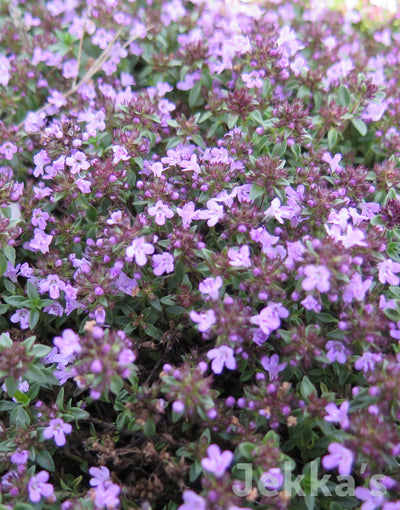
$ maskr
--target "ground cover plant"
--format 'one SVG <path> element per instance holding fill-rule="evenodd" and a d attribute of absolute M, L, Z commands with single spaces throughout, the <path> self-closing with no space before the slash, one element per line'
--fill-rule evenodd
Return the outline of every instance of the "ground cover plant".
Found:
<path fill-rule="evenodd" d="M 190 0 L 13 0 L 0 2 L 0 329 L 0 510 L 64 509 L 222 510 L 253 509 L 399 509 L 400 401 L 400 198 L 400 21 L 393 3 L 370 2 L 363 18 L 354 2 L 334 11 L 321 2 Z"/>

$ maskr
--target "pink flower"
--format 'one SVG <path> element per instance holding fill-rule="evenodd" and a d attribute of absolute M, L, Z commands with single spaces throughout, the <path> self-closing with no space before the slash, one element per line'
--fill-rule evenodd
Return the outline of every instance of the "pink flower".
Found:
<path fill-rule="evenodd" d="M 171 219 L 174 215 L 173 211 L 165 204 L 160 200 L 158 200 L 154 206 L 148 208 L 148 214 L 155 217 L 155 221 L 157 225 L 163 225 L 166 223 L 166 219 Z"/>
<path fill-rule="evenodd" d="M 183 500 L 184 504 L 180 505 L 177 510 L 206 510 L 206 504 L 205 500 L 194 492 L 190 490 L 186 490 L 183 494 Z"/>
<path fill-rule="evenodd" d="M 14 323 L 18 323 L 19 321 L 21 329 L 25 329 L 29 328 L 29 310 L 24 308 L 18 310 L 10 317 L 10 321 Z"/>
<path fill-rule="evenodd" d="M 280 468 L 271 468 L 266 472 L 261 475 L 260 480 L 263 484 L 266 489 L 271 490 L 279 489 L 283 485 L 284 481 L 284 476 L 283 478 L 282 472 Z"/>
<path fill-rule="evenodd" d="M 113 484 L 111 481 L 107 481 L 103 484 L 100 484 L 95 487 L 95 501 L 96 509 L 103 509 L 112 510 L 118 507 L 120 502 L 118 496 L 120 492 L 120 488 L 117 484 Z"/>
<path fill-rule="evenodd" d="M 65 434 L 70 434 L 72 431 L 72 425 L 65 423 L 61 418 L 51 419 L 48 427 L 43 431 L 43 436 L 47 439 L 51 439 L 53 436 L 55 442 L 57 446 L 61 446 L 65 445 L 66 441 Z"/>
<path fill-rule="evenodd" d="M 198 328 L 200 332 L 206 332 L 215 324 L 216 320 L 215 314 L 213 310 L 208 310 L 207 312 L 199 313 L 195 311 L 191 311 L 189 315 L 192 321 L 198 324 Z"/>
<path fill-rule="evenodd" d="M 160 276 L 166 273 L 168 274 L 174 272 L 174 259 L 172 255 L 167 252 L 163 252 L 165 253 L 153 255 L 153 261 L 154 273 L 156 276 Z"/>
<path fill-rule="evenodd" d="M 47 275 L 47 279 L 41 282 L 39 287 L 40 293 L 44 293 L 48 291 L 51 299 L 58 299 L 60 296 L 60 290 L 65 290 L 65 283 L 56 275 Z"/>
<path fill-rule="evenodd" d="M 15 464 L 20 465 L 24 465 L 27 463 L 29 456 L 29 451 L 27 450 L 17 450 L 11 457 L 11 461 Z"/>
<path fill-rule="evenodd" d="M 182 223 L 184 228 L 189 228 L 190 225 L 193 220 L 193 219 L 197 219 L 197 211 L 195 211 L 195 205 L 193 201 L 191 201 L 187 203 L 182 207 L 183 208 L 177 207 L 177 211 L 178 215 L 182 218 Z"/>
<path fill-rule="evenodd" d="M 394 274 L 400 272 L 400 263 L 393 262 L 390 258 L 386 260 L 381 262 L 377 265 L 379 272 L 379 281 L 383 284 L 388 283 L 391 285 L 396 286 L 400 283 L 400 278 Z"/>
<path fill-rule="evenodd" d="M 328 415 L 324 416 L 324 420 L 333 423 L 339 423 L 341 428 L 346 429 L 350 423 L 347 415 L 349 407 L 349 402 L 344 401 L 339 408 L 333 403 L 329 403 L 325 408 Z"/>
<path fill-rule="evenodd" d="M 233 459 L 233 454 L 231 451 L 227 450 L 221 453 L 219 446 L 215 444 L 211 444 L 207 450 L 208 457 L 201 460 L 201 464 L 204 469 L 214 474 L 217 478 L 221 478 L 224 474 L 231 463 Z"/>
<path fill-rule="evenodd" d="M 5 141 L 0 147 L 0 154 L 3 154 L 5 159 L 11 161 L 18 150 L 16 145 L 9 141 Z"/>
<path fill-rule="evenodd" d="M 242 73 L 242 79 L 248 88 L 253 88 L 253 87 L 261 89 L 263 86 L 263 82 L 260 76 L 260 72 L 254 70 L 249 73 Z"/>
<path fill-rule="evenodd" d="M 248 245 L 244 245 L 237 250 L 234 248 L 229 248 L 227 253 L 229 260 L 230 266 L 235 267 L 243 267 L 247 268 L 251 266 L 250 250 Z"/>
<path fill-rule="evenodd" d="M 346 362 L 347 358 L 346 351 L 344 345 L 340 342 L 332 340 L 331 340 L 326 343 L 325 348 L 328 349 L 327 356 L 327 357 L 331 362 L 332 363 L 336 361 L 339 363 L 343 364 Z"/>
<path fill-rule="evenodd" d="M 218 276 L 215 278 L 209 277 L 200 282 L 199 287 L 199 291 L 204 295 L 209 296 L 213 300 L 218 299 L 219 295 L 219 290 L 222 286 L 223 282 L 222 277 Z"/>
<path fill-rule="evenodd" d="M 218 204 L 215 200 L 211 199 L 206 203 L 207 209 L 198 211 L 198 218 L 201 219 L 208 220 L 206 224 L 210 227 L 215 226 L 224 216 L 224 212 L 223 205 Z"/>
<path fill-rule="evenodd" d="M 131 158 L 130 157 L 126 148 L 120 145 L 114 145 L 110 148 L 112 148 L 114 155 L 113 160 L 113 164 L 117 164 L 121 161 L 127 161 Z"/>
<path fill-rule="evenodd" d="M 147 255 L 154 253 L 154 247 L 152 244 L 146 243 L 145 237 L 140 237 L 133 240 L 131 244 L 126 250 L 126 260 L 131 261 L 135 258 L 135 262 L 140 266 L 144 266 L 147 261 Z"/>
<path fill-rule="evenodd" d="M 49 478 L 49 473 L 45 471 L 40 471 L 36 476 L 32 476 L 28 484 L 28 488 L 29 498 L 33 503 L 38 503 L 41 499 L 42 496 L 48 498 L 53 495 L 54 491 L 53 485 L 47 482 Z"/>
<path fill-rule="evenodd" d="M 65 163 L 66 165 L 71 167 L 71 172 L 72 174 L 76 174 L 80 172 L 82 170 L 86 170 L 89 168 L 90 164 L 86 159 L 86 155 L 82 152 L 78 150 L 76 150 L 73 154 L 65 159 Z"/>
<path fill-rule="evenodd" d="M 76 334 L 71 329 L 67 329 L 63 331 L 63 332 L 61 337 L 55 337 L 53 341 L 54 345 L 58 348 L 60 352 L 63 356 L 68 357 L 78 354 L 83 350 L 80 344 L 80 337 Z"/>
<path fill-rule="evenodd" d="M 53 240 L 53 236 L 47 234 L 42 230 L 37 227 L 34 231 L 34 237 L 29 244 L 29 248 L 33 251 L 39 251 L 44 254 L 49 253 L 49 246 Z"/>
<path fill-rule="evenodd" d="M 273 354 L 271 357 L 263 356 L 261 359 L 261 363 L 264 369 L 268 372 L 270 380 L 272 381 L 278 378 L 279 372 L 283 371 L 286 366 L 286 362 L 279 364 L 279 357 L 277 354 Z"/>
<path fill-rule="evenodd" d="M 236 370 L 236 362 L 233 349 L 226 345 L 222 345 L 207 352 L 207 357 L 213 360 L 211 367 L 215 374 L 221 374 L 225 365 L 230 370 Z"/>
<path fill-rule="evenodd" d="M 330 276 L 330 272 L 325 266 L 307 265 L 304 269 L 304 273 L 306 276 L 302 283 L 302 286 L 305 291 L 310 291 L 316 288 L 321 292 L 326 292 L 329 290 L 330 286 L 329 280 Z"/>
<path fill-rule="evenodd" d="M 250 319 L 251 323 L 258 325 L 263 332 L 267 335 L 270 335 L 271 332 L 279 328 L 281 323 L 281 318 L 287 318 L 289 314 L 288 310 L 280 303 L 270 303 L 268 306 L 263 308 L 258 315 L 255 316 Z"/>
<path fill-rule="evenodd" d="M 332 173 L 336 172 L 339 173 L 343 170 L 342 169 L 339 163 L 342 159 L 342 154 L 338 153 L 332 158 L 332 157 L 329 152 L 325 152 L 322 157 L 323 161 L 329 164 L 331 172 Z"/>
<path fill-rule="evenodd" d="M 339 443 L 333 441 L 328 447 L 328 452 L 331 454 L 323 457 L 322 462 L 323 467 L 328 470 L 333 469 L 337 467 L 340 475 L 349 475 L 351 472 L 352 465 L 354 461 L 354 453 Z"/>
<path fill-rule="evenodd" d="M 101 484 L 109 480 L 110 478 L 110 472 L 108 468 L 104 466 L 100 466 L 102 467 L 91 467 L 89 470 L 89 474 L 91 474 L 93 478 L 89 481 L 89 484 L 93 487 Z"/>
<path fill-rule="evenodd" d="M 33 210 L 32 215 L 31 222 L 33 226 L 37 226 L 40 229 L 44 231 L 46 227 L 47 223 L 47 221 L 49 218 L 49 214 L 45 211 L 43 211 L 39 208 Z"/>

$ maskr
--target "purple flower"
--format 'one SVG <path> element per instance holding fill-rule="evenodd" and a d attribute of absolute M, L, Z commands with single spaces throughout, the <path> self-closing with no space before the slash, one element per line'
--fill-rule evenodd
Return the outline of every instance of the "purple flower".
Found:
<path fill-rule="evenodd" d="M 211 367 L 215 374 L 221 374 L 225 365 L 230 370 L 236 370 L 236 362 L 233 349 L 226 345 L 222 345 L 207 352 L 207 357 L 213 360 Z"/>
<path fill-rule="evenodd" d="M 349 475 L 351 472 L 352 465 L 354 461 L 354 456 L 353 452 L 345 447 L 339 443 L 333 442 L 328 447 L 328 452 L 331 454 L 326 456 L 322 458 L 322 464 L 324 468 L 329 470 L 338 467 L 339 475 Z"/>
<path fill-rule="evenodd" d="M 192 321 L 198 324 L 198 328 L 200 332 L 206 332 L 215 324 L 216 320 L 215 314 L 213 310 L 209 310 L 205 312 L 199 313 L 195 311 L 191 311 L 189 315 Z"/>
<path fill-rule="evenodd" d="M 283 485 L 284 479 L 282 472 L 280 468 L 271 468 L 266 472 L 261 475 L 260 480 L 263 484 L 266 489 L 270 490 L 274 490 L 278 489 Z"/>
<path fill-rule="evenodd" d="M 301 303 L 307 310 L 312 311 L 318 313 L 321 311 L 322 307 L 320 303 L 312 296 L 311 295 L 307 295 L 301 302 Z"/>
<path fill-rule="evenodd" d="M 248 88 L 253 88 L 253 87 L 261 89 L 263 86 L 263 82 L 260 76 L 260 72 L 254 70 L 249 73 L 242 73 L 242 79 Z"/>
<path fill-rule="evenodd" d="M 206 224 L 210 227 L 215 226 L 224 216 L 224 212 L 223 205 L 218 204 L 215 200 L 211 199 L 206 203 L 207 209 L 198 211 L 198 218 L 201 219 L 208 220 Z"/>
<path fill-rule="evenodd" d="M 42 230 L 37 227 L 34 231 L 34 238 L 29 242 L 29 248 L 33 251 L 41 251 L 41 253 L 45 254 L 49 252 L 49 246 L 53 240 L 53 236 L 47 234 Z"/>
<path fill-rule="evenodd" d="M 231 451 L 227 450 L 221 453 L 219 446 L 215 444 L 213 444 L 208 447 L 207 451 L 208 457 L 201 460 L 201 464 L 204 469 L 214 474 L 217 478 L 221 478 L 231 463 L 233 459 L 233 454 Z"/>
<path fill-rule="evenodd" d="M 345 347 L 341 342 L 331 340 L 326 343 L 325 348 L 328 349 L 327 357 L 332 363 L 336 361 L 341 364 L 343 364 L 346 362 L 347 358 Z"/>
<path fill-rule="evenodd" d="M 140 266 L 144 266 L 147 261 L 146 255 L 154 253 L 154 245 L 147 243 L 144 237 L 140 237 L 133 240 L 131 244 L 126 250 L 126 259 L 131 262 L 135 258 L 136 263 Z"/>
<path fill-rule="evenodd" d="M 364 502 L 361 506 L 361 510 L 374 510 L 380 508 L 382 504 L 386 501 L 384 494 L 387 490 L 381 486 L 381 482 L 377 487 L 375 482 L 371 481 L 371 490 L 366 487 L 357 487 L 355 490 L 355 494 L 356 498 Z M 383 507 L 386 508 L 386 505 Z"/>
<path fill-rule="evenodd" d="M 108 468 L 104 466 L 99 466 L 101 467 L 91 467 L 89 470 L 89 474 L 91 474 L 93 478 L 89 481 L 89 483 L 92 487 L 97 486 L 109 480 L 110 478 L 110 472 Z"/>
<path fill-rule="evenodd" d="M 13 158 L 18 149 L 16 145 L 9 141 L 5 141 L 0 147 L 0 154 L 2 154 L 6 160 L 7 160 L 11 161 Z"/>
<path fill-rule="evenodd" d="M 199 290 L 202 295 L 208 295 L 213 300 L 217 300 L 219 296 L 219 290 L 222 286 L 223 282 L 222 277 L 218 276 L 215 278 L 209 277 L 200 282 L 199 286 Z"/>
<path fill-rule="evenodd" d="M 277 354 L 273 354 L 271 357 L 263 356 L 261 359 L 261 363 L 264 369 L 268 372 L 270 380 L 274 380 L 278 378 L 279 372 L 283 371 L 286 366 L 286 362 L 279 364 L 279 357 Z"/>
<path fill-rule="evenodd" d="M 54 345 L 59 348 L 60 354 L 68 358 L 73 355 L 78 354 L 83 350 L 80 343 L 80 337 L 76 334 L 71 329 L 67 329 L 63 331 L 63 332 L 61 337 L 55 337 L 53 341 Z"/>
<path fill-rule="evenodd" d="M 113 484 L 111 481 L 107 481 L 103 484 L 100 484 L 95 487 L 95 504 L 97 509 L 105 509 L 110 510 L 114 509 L 118 507 L 120 502 L 118 496 L 120 492 L 120 488 L 117 484 Z"/>
<path fill-rule="evenodd" d="M 177 510 L 206 510 L 206 504 L 205 500 L 194 492 L 190 490 L 186 490 L 183 494 L 183 500 L 184 504 L 180 505 Z"/>
<path fill-rule="evenodd" d="M 91 164 L 87 161 L 85 153 L 82 152 L 78 150 L 76 150 L 73 154 L 65 159 L 65 163 L 66 165 L 71 167 L 71 172 L 72 174 L 76 174 L 80 172 L 82 170 L 87 170 Z"/>
<path fill-rule="evenodd" d="M 394 274 L 400 272 L 400 263 L 393 262 L 390 258 L 386 260 L 381 262 L 377 265 L 379 272 L 379 281 L 383 284 L 388 283 L 391 285 L 396 286 L 400 283 L 400 278 Z"/>
<path fill-rule="evenodd" d="M 130 157 L 126 148 L 120 145 L 114 145 L 111 147 L 113 151 L 113 164 L 117 164 L 121 161 L 127 161 L 131 158 Z"/>
<path fill-rule="evenodd" d="M 288 310 L 280 303 L 270 303 L 269 305 L 261 310 L 259 314 L 251 318 L 250 321 L 254 324 L 258 325 L 263 332 L 267 335 L 270 335 L 271 332 L 279 328 L 281 322 L 280 318 L 287 318 L 289 314 Z"/>
<path fill-rule="evenodd" d="M 371 286 L 373 280 L 370 278 L 363 282 L 360 273 L 355 273 L 352 277 L 349 283 L 347 284 L 343 293 L 343 298 L 346 303 L 350 303 L 354 297 L 358 302 L 364 300 L 366 292 L 368 291 Z"/>
<path fill-rule="evenodd" d="M 44 230 L 45 230 L 47 223 L 48 218 L 49 220 L 49 214 L 45 211 L 43 211 L 39 208 L 33 210 L 32 215 L 31 221 L 32 225 L 39 227 L 39 229 Z"/>
<path fill-rule="evenodd" d="M 173 211 L 165 204 L 160 200 L 158 200 L 155 205 L 148 208 L 148 214 L 155 217 L 155 221 L 157 225 L 163 225 L 166 223 L 166 219 L 171 219 L 174 215 Z"/>
<path fill-rule="evenodd" d="M 365 352 L 355 363 L 354 367 L 358 370 L 362 369 L 364 373 L 368 372 L 369 371 L 373 372 L 375 368 L 375 364 L 380 362 L 382 361 L 382 357 L 381 353 L 377 353 Z"/>
<path fill-rule="evenodd" d="M 358 246 L 367 247 L 368 245 L 362 240 L 366 237 L 363 231 L 357 228 L 353 229 L 352 225 L 349 224 L 347 227 L 346 235 L 341 237 L 341 242 L 345 248 L 350 248 L 357 245 Z M 400 263 L 399 266 L 400 268 Z"/>
<path fill-rule="evenodd" d="M 190 225 L 193 220 L 193 219 L 197 219 L 197 211 L 195 211 L 195 205 L 193 201 L 191 201 L 187 203 L 182 207 L 183 208 L 177 207 L 177 213 L 182 219 L 182 223 L 184 228 L 189 228 Z"/>
<path fill-rule="evenodd" d="M 332 158 L 332 157 L 329 152 L 325 152 L 322 157 L 323 161 L 329 164 L 331 173 L 335 173 L 336 172 L 340 173 L 342 169 L 339 163 L 342 159 L 342 154 L 338 153 Z"/>
<path fill-rule="evenodd" d="M 48 291 L 51 298 L 54 299 L 58 299 L 60 295 L 60 290 L 65 290 L 65 284 L 56 274 L 47 275 L 47 279 L 41 282 L 39 288 L 40 292 L 43 293 Z"/>
<path fill-rule="evenodd" d="M 182 171 L 183 172 L 192 171 L 198 174 L 200 173 L 201 169 L 197 161 L 197 157 L 196 154 L 192 154 L 190 158 L 190 160 L 182 160 L 180 164 Z"/>
<path fill-rule="evenodd" d="M 348 428 L 350 423 L 347 415 L 349 407 L 349 402 L 344 401 L 339 408 L 333 403 L 329 403 L 325 408 L 328 415 L 324 416 L 324 420 L 333 423 L 339 423 L 341 428 L 344 429 Z"/>
<path fill-rule="evenodd" d="M 28 329 L 29 327 L 29 310 L 24 308 L 18 310 L 10 317 L 10 321 L 14 323 L 18 323 L 19 321 L 21 329 Z"/>
<path fill-rule="evenodd" d="M 29 456 L 29 451 L 27 450 L 17 450 L 11 457 L 11 461 L 15 464 L 20 465 L 24 465 L 27 463 Z"/>
<path fill-rule="evenodd" d="M 66 441 L 65 434 L 70 434 L 72 431 L 72 425 L 65 423 L 61 418 L 51 419 L 48 427 L 43 431 L 43 436 L 47 439 L 51 439 L 53 436 L 55 442 L 57 446 L 61 446 L 65 445 Z"/>
<path fill-rule="evenodd" d="M 49 473 L 45 471 L 40 471 L 36 476 L 32 476 L 28 484 L 28 488 L 29 498 L 33 503 L 38 503 L 41 499 L 42 496 L 48 498 L 53 495 L 54 491 L 53 485 L 47 482 L 49 478 Z"/>
<path fill-rule="evenodd" d="M 244 245 L 238 249 L 233 248 L 229 248 L 227 253 L 229 260 L 230 266 L 235 267 L 243 267 L 247 268 L 251 266 L 250 254 L 250 250 L 248 245 Z"/>
<path fill-rule="evenodd" d="M 303 271 L 306 276 L 302 283 L 302 286 L 305 291 L 310 291 L 316 288 L 321 292 L 326 292 L 329 290 L 330 286 L 329 280 L 330 276 L 330 271 L 324 266 L 309 265 L 305 266 Z"/>
<path fill-rule="evenodd" d="M 156 276 L 160 276 L 165 273 L 169 274 L 174 271 L 174 259 L 172 255 L 167 252 L 163 252 L 165 253 L 153 255 L 153 261 L 154 273 Z"/>

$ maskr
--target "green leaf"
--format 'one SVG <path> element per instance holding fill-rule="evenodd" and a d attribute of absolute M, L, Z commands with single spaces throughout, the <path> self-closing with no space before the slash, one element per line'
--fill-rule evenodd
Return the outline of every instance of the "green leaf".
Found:
<path fill-rule="evenodd" d="M 29 314 L 29 327 L 32 331 L 35 328 L 39 321 L 40 315 L 40 314 L 39 310 L 35 309 L 32 309 Z"/>
<path fill-rule="evenodd" d="M 4 301 L 9 304 L 18 308 L 22 307 L 26 302 L 27 301 L 25 297 L 23 296 L 9 296 L 4 298 Z"/>
<path fill-rule="evenodd" d="M 117 395 L 120 393 L 123 388 L 123 381 L 120 376 L 114 375 L 111 377 L 110 388 L 111 392 Z"/>
<path fill-rule="evenodd" d="M 189 94 L 188 103 L 190 108 L 192 108 L 198 104 L 198 102 L 201 90 L 201 83 L 199 80 L 193 87 L 190 91 Z"/>
<path fill-rule="evenodd" d="M 280 157 L 284 155 L 286 151 L 287 147 L 287 142 L 285 141 L 282 142 L 277 144 L 273 148 L 271 156 L 274 157 Z"/>
<path fill-rule="evenodd" d="M 363 120 L 356 118 L 355 118 L 351 120 L 352 124 L 359 133 L 361 136 L 365 136 L 368 130 L 368 128 L 366 124 L 365 124 Z"/>
<path fill-rule="evenodd" d="M 15 393 L 18 389 L 19 382 L 14 377 L 10 376 L 5 380 L 8 396 L 13 397 Z"/>
<path fill-rule="evenodd" d="M 39 294 L 37 289 L 28 279 L 26 286 L 26 291 L 29 298 L 30 299 L 35 299 L 39 298 Z"/>
<path fill-rule="evenodd" d="M 254 449 L 255 451 L 256 447 L 253 443 L 247 442 L 242 442 L 238 447 L 238 453 L 239 451 L 241 457 L 243 457 L 248 460 L 252 459 L 254 454 Z"/>
<path fill-rule="evenodd" d="M 52 348 L 49 346 L 42 345 L 40 344 L 35 344 L 29 353 L 31 355 L 32 355 L 37 358 L 42 358 L 46 356 L 51 352 Z"/>
<path fill-rule="evenodd" d="M 148 418 L 145 423 L 143 431 L 144 431 L 144 434 L 148 437 L 153 437 L 156 431 L 156 427 L 154 421 L 150 418 Z"/>
<path fill-rule="evenodd" d="M 30 419 L 29 415 L 25 409 L 21 406 L 19 405 L 18 407 L 14 408 L 10 415 L 10 422 L 16 425 L 17 428 L 23 428 L 29 425 L 30 425 Z"/>
<path fill-rule="evenodd" d="M 36 462 L 43 468 L 47 471 L 54 472 L 55 470 L 55 465 L 51 455 L 50 454 L 47 450 L 42 450 L 36 453 Z"/>
<path fill-rule="evenodd" d="M 192 141 L 197 144 L 197 145 L 203 149 L 205 149 L 205 143 L 201 135 L 197 134 L 192 134 L 191 137 Z"/>
<path fill-rule="evenodd" d="M 97 210 L 94 206 L 90 205 L 87 210 L 86 213 L 87 218 L 89 221 L 94 223 L 97 219 L 98 215 Z"/>
<path fill-rule="evenodd" d="M 4 245 L 2 249 L 3 253 L 10 263 L 14 266 L 15 266 L 16 255 L 15 248 L 7 244 L 5 245 Z"/>
<path fill-rule="evenodd" d="M 37 366 L 32 364 L 29 368 L 25 375 L 26 378 L 29 382 L 33 383 L 53 385 L 59 386 L 59 382 L 57 378 L 53 374 L 50 369 L 43 367 Z"/>
<path fill-rule="evenodd" d="M 343 84 L 341 84 L 338 92 L 339 104 L 342 106 L 349 106 L 351 99 L 350 93 L 347 87 Z"/>
<path fill-rule="evenodd" d="M 328 133 L 328 147 L 331 151 L 333 149 L 337 142 L 338 136 L 338 134 L 335 128 L 331 128 Z"/>
<path fill-rule="evenodd" d="M 147 335 L 154 339 L 159 340 L 162 338 L 162 332 L 152 324 L 147 324 L 145 330 L 144 328 L 146 335 Z"/>
<path fill-rule="evenodd" d="M 8 348 L 12 347 L 13 343 L 13 342 L 10 337 L 9 334 L 5 333 L 2 333 L 0 337 L 0 348 Z"/>
<path fill-rule="evenodd" d="M 227 121 L 228 129 L 233 129 L 237 124 L 237 122 L 239 118 L 239 114 L 230 113 L 229 112 Z"/>
<path fill-rule="evenodd" d="M 250 192 L 249 198 L 253 201 L 264 194 L 265 194 L 265 188 L 256 184 L 253 183 L 251 187 Z"/>
<path fill-rule="evenodd" d="M 303 398 L 308 399 L 308 397 L 312 394 L 313 394 L 317 395 L 317 391 L 316 389 L 310 380 L 307 376 L 304 376 L 301 383 L 300 388 L 300 392 Z"/>

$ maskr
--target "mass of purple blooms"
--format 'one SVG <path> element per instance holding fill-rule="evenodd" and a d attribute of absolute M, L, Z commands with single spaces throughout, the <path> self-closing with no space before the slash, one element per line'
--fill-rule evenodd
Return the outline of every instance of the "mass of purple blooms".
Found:
<path fill-rule="evenodd" d="M 328 2 L 310 0 L 2 0 L 0 10 L 0 510 L 286 510 L 400 510 L 400 15 L 393 2 L 342 2 L 333 9 Z"/>

